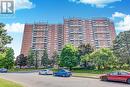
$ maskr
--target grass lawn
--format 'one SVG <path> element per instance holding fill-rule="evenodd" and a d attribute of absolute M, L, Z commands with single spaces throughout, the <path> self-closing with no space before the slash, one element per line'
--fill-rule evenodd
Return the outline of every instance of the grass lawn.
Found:
<path fill-rule="evenodd" d="M 15 83 L 11 81 L 5 80 L 0 78 L 0 87 L 24 87 L 22 85 Z"/>
<path fill-rule="evenodd" d="M 99 76 L 99 74 L 95 74 L 87 73 L 73 73 L 73 76 L 80 77 L 93 77 L 98 78 Z"/>
<path fill-rule="evenodd" d="M 31 68 L 29 69 L 23 69 L 16 68 L 8 70 L 8 72 L 30 72 L 36 70 L 42 70 L 40 69 Z"/>
<path fill-rule="evenodd" d="M 93 70 L 79 69 L 74 69 L 73 71 L 72 69 L 73 75 L 73 76 L 77 76 L 86 77 L 96 77 L 96 78 L 100 76 L 101 74 L 105 74 L 115 71 L 119 71 L 114 69 L 112 70 Z M 126 71 L 130 72 L 130 70 L 125 70 Z M 123 71 L 124 71 L 124 70 L 123 70 Z"/>

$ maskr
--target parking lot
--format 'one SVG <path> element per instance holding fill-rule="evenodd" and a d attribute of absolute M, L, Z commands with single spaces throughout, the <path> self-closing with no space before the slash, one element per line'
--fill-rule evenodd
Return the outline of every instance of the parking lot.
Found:
<path fill-rule="evenodd" d="M 111 82 L 105 82 L 101 81 L 98 79 L 85 78 L 73 77 L 67 78 L 69 77 L 64 78 L 66 77 L 58 77 L 50 76 L 50 75 L 48 76 L 38 75 L 38 73 L 3 73 L 5 74 L 0 74 L 0 77 L 6 79 L 19 83 L 25 86 L 26 87 L 130 87 L 130 85 L 125 83 Z"/>

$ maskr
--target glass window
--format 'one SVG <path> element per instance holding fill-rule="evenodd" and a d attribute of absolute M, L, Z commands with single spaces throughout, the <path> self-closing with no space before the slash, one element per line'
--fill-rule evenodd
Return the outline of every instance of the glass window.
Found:
<path fill-rule="evenodd" d="M 120 72 L 120 75 L 128 75 L 128 73 L 126 72 Z"/>
<path fill-rule="evenodd" d="M 99 46 L 99 43 L 97 39 L 95 42 L 96 47 L 97 46 Z"/>
<path fill-rule="evenodd" d="M 114 73 L 110 73 L 110 75 L 118 75 L 118 72 L 112 72 Z"/>

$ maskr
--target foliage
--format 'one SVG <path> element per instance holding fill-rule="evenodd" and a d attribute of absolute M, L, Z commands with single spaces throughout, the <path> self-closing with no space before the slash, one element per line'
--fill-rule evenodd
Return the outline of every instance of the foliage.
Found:
<path fill-rule="evenodd" d="M 112 68 L 117 65 L 117 61 L 118 63 L 117 59 L 113 53 L 109 48 L 103 48 L 99 49 L 95 51 L 89 55 L 86 55 L 82 58 L 84 58 L 84 60 L 88 61 L 96 67 L 94 68 L 101 69 L 105 69 Z"/>
<path fill-rule="evenodd" d="M 5 48 L 5 51 L 4 52 L 0 52 L 0 67 L 3 67 L 9 69 L 13 67 L 14 63 L 14 52 L 12 48 Z"/>
<path fill-rule="evenodd" d="M 45 66 L 47 68 L 49 64 L 49 60 L 47 51 L 46 48 L 43 52 L 43 54 L 41 60 L 41 65 Z"/>
<path fill-rule="evenodd" d="M 27 57 L 23 55 L 25 54 L 20 54 L 16 59 L 16 64 L 20 66 L 21 69 L 22 66 L 26 66 L 27 64 Z"/>
<path fill-rule="evenodd" d="M 30 66 L 34 66 L 35 64 L 35 60 L 36 56 L 34 51 L 31 49 L 30 49 L 27 59 L 28 65 Z"/>
<path fill-rule="evenodd" d="M 73 67 L 77 65 L 78 63 L 78 52 L 77 48 L 75 48 L 72 44 L 69 44 L 65 45 L 65 46 L 62 50 L 60 57 L 60 66 L 67 67 L 71 68 L 70 69 L 71 71 L 72 67 Z"/>
<path fill-rule="evenodd" d="M 9 44 L 9 42 L 10 44 L 13 39 L 12 40 L 11 36 L 8 36 L 6 30 L 4 29 L 5 25 L 6 24 L 0 23 L 0 51 L 4 49 L 5 45 Z"/>
<path fill-rule="evenodd" d="M 120 65 L 125 64 L 123 63 L 130 64 L 130 31 L 125 31 L 120 33 L 119 33 L 113 42 L 113 48 L 112 48 L 114 53 L 117 57 L 119 60 Z"/>
<path fill-rule="evenodd" d="M 9 69 L 13 67 L 14 63 L 14 57 L 15 59 L 14 54 L 14 50 L 11 48 L 7 48 L 5 52 L 6 52 L 5 59 L 3 61 L 5 62 L 3 64 L 5 68 Z"/>
<path fill-rule="evenodd" d="M 78 48 L 79 55 L 82 56 L 93 52 L 94 50 L 90 44 L 81 44 Z"/>
<path fill-rule="evenodd" d="M 59 55 L 55 50 L 50 60 L 52 66 L 57 65 L 59 65 Z"/>
<path fill-rule="evenodd" d="M 85 58 L 81 56 L 83 56 L 88 55 L 94 51 L 94 50 L 90 44 L 82 44 L 78 47 L 79 61 L 81 61 L 82 65 L 85 67 L 87 67 L 88 62 L 83 59 Z"/>

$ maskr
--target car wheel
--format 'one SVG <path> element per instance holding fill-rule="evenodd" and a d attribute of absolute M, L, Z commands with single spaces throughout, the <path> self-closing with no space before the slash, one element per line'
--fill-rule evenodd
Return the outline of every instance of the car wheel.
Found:
<path fill-rule="evenodd" d="M 106 76 L 104 76 L 100 79 L 103 81 L 107 81 L 108 80 Z"/>
<path fill-rule="evenodd" d="M 130 84 L 130 77 L 127 81 L 128 84 Z"/>

